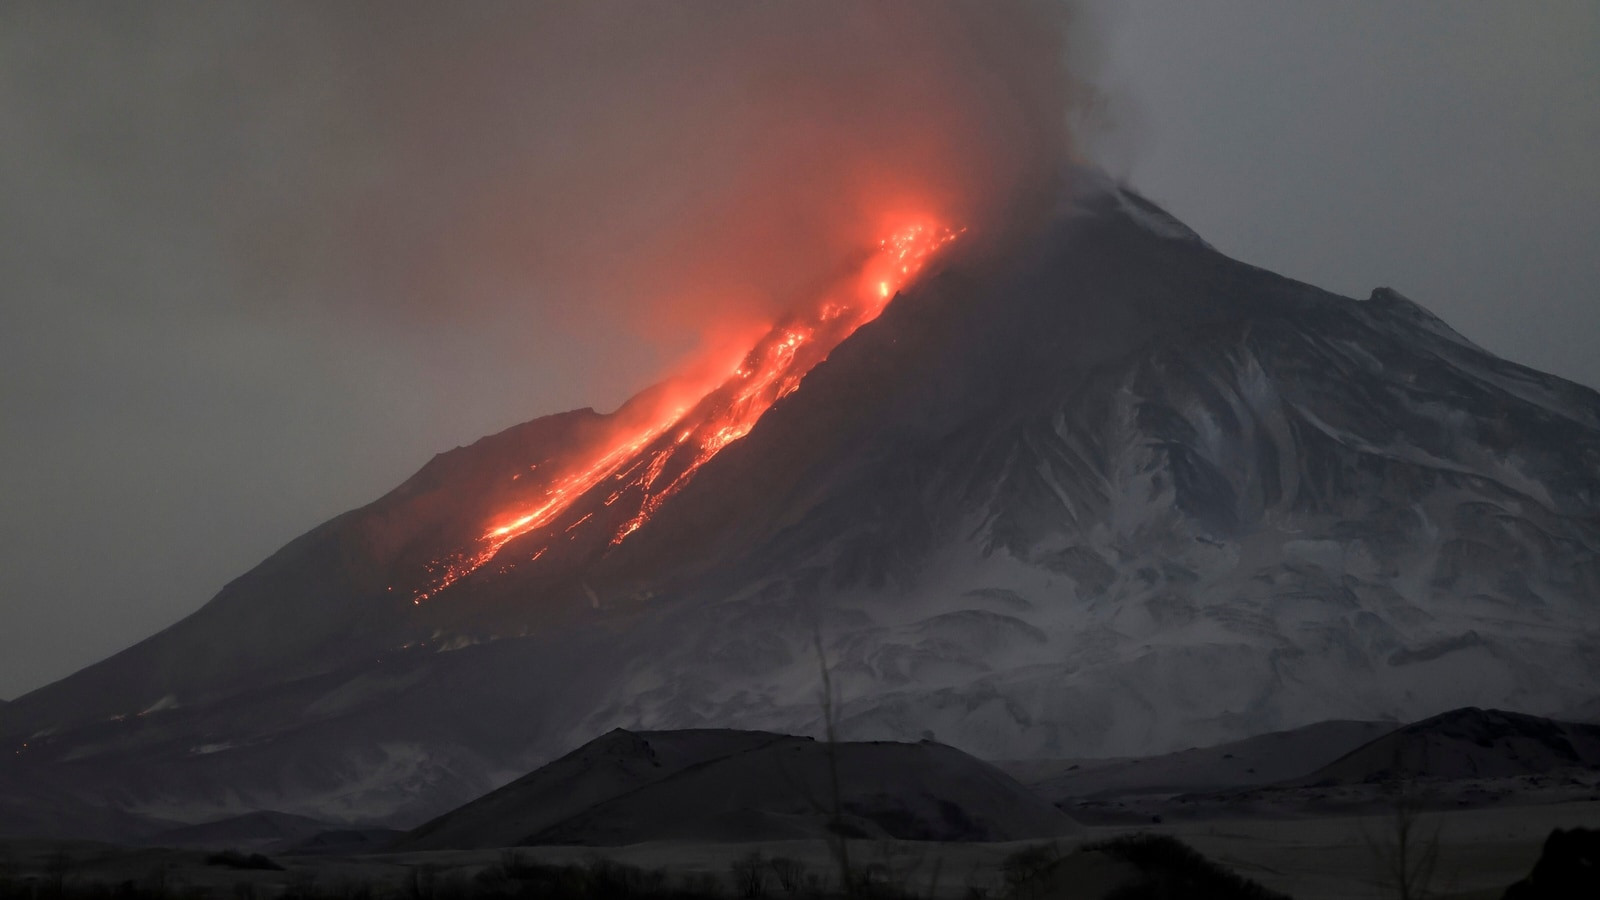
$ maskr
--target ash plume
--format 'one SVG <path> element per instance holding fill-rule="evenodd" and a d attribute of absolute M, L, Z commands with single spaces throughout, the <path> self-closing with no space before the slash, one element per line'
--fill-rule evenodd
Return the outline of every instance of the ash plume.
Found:
<path fill-rule="evenodd" d="M 1071 32 L 1081 18 L 1061 4 L 1030 3 L 612 4 L 470 8 L 442 17 L 430 6 L 376 16 L 369 10 L 328 12 L 331 44 L 350 81 L 350 102 L 382 178 L 340 196 L 331 220 L 354 253 L 338 276 L 352 280 L 346 292 L 426 317 L 450 313 L 461 304 L 492 304 L 533 327 L 615 328 L 667 348 L 769 319 L 882 235 L 886 221 L 909 210 L 975 226 L 1051 176 L 1070 150 L 1066 122 L 1073 95 Z"/>

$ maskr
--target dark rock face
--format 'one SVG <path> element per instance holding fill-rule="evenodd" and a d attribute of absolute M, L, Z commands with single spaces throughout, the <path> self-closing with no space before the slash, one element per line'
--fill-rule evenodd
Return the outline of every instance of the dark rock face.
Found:
<path fill-rule="evenodd" d="M 1332 719 L 1415 719 L 1465 705 L 1560 715 L 1600 696 L 1600 394 L 1492 357 L 1392 290 L 1348 300 L 1225 258 L 1142 198 L 1081 172 L 1077 189 L 1049 216 L 1000 245 L 958 249 L 841 346 L 620 547 L 578 530 L 555 558 L 531 569 L 486 567 L 418 607 L 407 598 L 431 561 L 469 544 L 518 487 L 512 476 L 586 448 L 615 416 L 582 411 L 537 420 L 439 457 L 390 495 L 315 529 L 233 583 L 197 614 L 109 660 L 0 708 L 0 801 L 49 795 L 139 818 L 195 823 L 264 807 L 334 821 L 410 827 L 611 729 L 751 728 L 816 734 L 819 636 L 849 739 L 936 739 L 991 758 L 1144 755 Z M 526 559 L 534 547 L 513 541 L 501 553 Z"/>
<path fill-rule="evenodd" d="M 1507 900 L 1576 900 L 1600 896 L 1600 830 L 1576 828 L 1569 830 L 1555 829 L 1547 839 L 1539 859 L 1529 876 L 1508 888 L 1503 896 Z"/>

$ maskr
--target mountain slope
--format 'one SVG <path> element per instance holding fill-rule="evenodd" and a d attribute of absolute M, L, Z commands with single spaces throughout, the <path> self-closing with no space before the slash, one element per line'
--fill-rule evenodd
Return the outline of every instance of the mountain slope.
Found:
<path fill-rule="evenodd" d="M 1002 236 L 969 235 L 840 345 L 618 545 L 605 489 L 583 494 L 550 530 L 508 539 L 496 559 L 415 606 L 410 594 L 436 561 L 477 539 L 525 485 L 514 476 L 582 455 L 655 398 L 649 392 L 611 416 L 582 411 L 541 419 L 440 457 L 389 496 L 316 529 L 234 583 L 197 614 L 137 647 L 0 709 L 0 741 L 15 752 L 0 766 L 0 785 L 28 782 L 153 818 L 200 822 L 261 807 L 332 820 L 414 826 L 607 731 L 727 727 L 816 734 L 819 661 L 831 667 L 847 738 L 941 741 L 985 757 L 1144 755 L 1333 719 L 1405 719 L 1477 704 L 1555 715 L 1600 697 L 1600 395 L 1491 356 L 1392 290 L 1351 301 L 1228 259 L 1140 197 L 1083 171 L 1057 205 Z"/>

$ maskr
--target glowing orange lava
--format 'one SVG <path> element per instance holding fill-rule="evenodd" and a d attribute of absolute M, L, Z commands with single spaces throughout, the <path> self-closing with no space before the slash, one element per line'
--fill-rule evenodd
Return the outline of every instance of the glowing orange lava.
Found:
<path fill-rule="evenodd" d="M 883 239 L 862 268 L 858 279 L 826 294 L 810 310 L 792 315 L 772 327 L 729 376 L 678 405 L 663 407 L 653 419 L 621 431 L 591 459 L 574 464 L 547 485 L 537 503 L 511 513 L 486 529 L 476 547 L 430 565 L 431 583 L 414 593 L 414 603 L 430 598 L 489 562 L 513 539 L 546 529 L 558 537 L 591 522 L 597 512 L 592 507 L 572 522 L 561 521 L 581 498 L 595 491 L 603 508 L 619 504 L 628 515 L 613 530 L 609 543 L 614 547 L 640 528 L 720 450 L 745 436 L 772 405 L 798 388 L 805 375 L 847 337 L 880 314 L 893 296 L 918 274 L 932 255 L 957 238 L 961 231 L 923 222 L 906 227 Z M 531 556 L 535 561 L 549 549 L 547 544 Z"/>

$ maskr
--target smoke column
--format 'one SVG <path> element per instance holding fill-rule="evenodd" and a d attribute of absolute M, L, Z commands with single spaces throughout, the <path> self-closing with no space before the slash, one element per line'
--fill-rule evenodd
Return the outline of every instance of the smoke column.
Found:
<path fill-rule="evenodd" d="M 875 241 L 909 210 L 976 227 L 1050 176 L 1069 150 L 1064 123 L 1072 95 L 1069 9 L 1045 3 L 888 3 L 780 4 L 580 4 L 411 10 L 337 8 L 327 26 L 336 59 L 361 60 L 362 70 L 345 73 L 370 169 L 382 174 L 363 189 L 342 188 L 333 217 L 346 293 L 421 316 L 448 315 L 464 304 L 504 304 L 514 320 L 531 307 L 544 327 L 616 327 L 672 347 L 729 332 L 745 337 Z"/>

